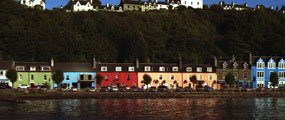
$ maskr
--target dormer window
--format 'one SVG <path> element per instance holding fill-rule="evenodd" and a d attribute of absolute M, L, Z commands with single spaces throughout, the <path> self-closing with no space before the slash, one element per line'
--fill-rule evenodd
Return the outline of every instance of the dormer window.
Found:
<path fill-rule="evenodd" d="M 159 67 L 159 71 L 165 71 L 165 67 Z"/>
<path fill-rule="evenodd" d="M 16 66 L 16 70 L 19 71 L 24 71 L 24 66 Z"/>
<path fill-rule="evenodd" d="M 270 62 L 272 63 L 268 63 L 268 68 L 271 69 L 275 69 L 275 65 L 276 66 L 274 62 Z"/>
<path fill-rule="evenodd" d="M 285 63 L 279 63 L 278 67 L 279 65 L 279 69 L 285 69 Z"/>
<path fill-rule="evenodd" d="M 128 67 L 128 71 L 131 72 L 135 71 L 134 70 L 134 67 Z"/>
<path fill-rule="evenodd" d="M 227 69 L 227 65 L 228 65 L 225 61 L 223 64 L 223 69 Z"/>
<path fill-rule="evenodd" d="M 31 66 L 30 69 L 30 71 L 36 71 L 36 67 L 35 66 Z"/>
<path fill-rule="evenodd" d="M 243 64 L 244 69 L 247 69 L 248 68 L 248 64 L 246 63 Z"/>
<path fill-rule="evenodd" d="M 212 72 L 212 67 L 207 67 L 207 72 Z"/>
<path fill-rule="evenodd" d="M 46 66 L 43 66 L 42 69 L 42 71 L 50 71 L 50 67 Z"/>
<path fill-rule="evenodd" d="M 106 66 L 102 66 L 101 69 L 101 71 L 107 71 L 107 67 Z"/>
<path fill-rule="evenodd" d="M 145 71 L 151 71 L 151 67 L 149 66 L 145 66 Z"/>
<path fill-rule="evenodd" d="M 115 71 L 119 72 L 122 71 L 122 67 L 115 67 Z"/>
<path fill-rule="evenodd" d="M 178 67 L 172 67 L 172 71 L 177 72 L 178 71 Z"/>
<path fill-rule="evenodd" d="M 186 67 L 186 72 L 192 72 L 192 67 Z"/>
<path fill-rule="evenodd" d="M 233 64 L 233 68 L 236 69 L 238 68 L 238 64 L 236 62 Z"/>
<path fill-rule="evenodd" d="M 196 68 L 197 72 L 202 72 L 202 67 L 198 67 Z"/>
<path fill-rule="evenodd" d="M 257 68 L 259 69 L 263 69 L 264 67 L 264 63 L 260 62 L 258 63 L 257 64 Z"/>

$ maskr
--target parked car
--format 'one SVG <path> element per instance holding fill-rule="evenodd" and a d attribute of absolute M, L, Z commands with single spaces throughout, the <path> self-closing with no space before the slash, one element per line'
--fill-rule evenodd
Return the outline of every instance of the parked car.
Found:
<path fill-rule="evenodd" d="M 204 91 L 208 92 L 212 92 L 213 90 L 213 88 L 208 86 L 204 86 Z"/>
<path fill-rule="evenodd" d="M 189 86 L 184 88 L 185 92 L 190 92 L 195 91 L 190 87 Z"/>
<path fill-rule="evenodd" d="M 131 87 L 131 91 L 134 92 L 138 92 L 139 90 L 139 88 L 135 87 Z"/>
<path fill-rule="evenodd" d="M 78 88 L 74 87 L 70 90 L 73 92 L 78 92 Z"/>
<path fill-rule="evenodd" d="M 107 92 L 111 90 L 107 87 L 101 87 L 100 92 Z"/>
<path fill-rule="evenodd" d="M 112 86 L 114 87 L 111 87 L 111 91 L 114 92 L 120 91 L 118 90 L 120 89 L 116 86 Z"/>
<path fill-rule="evenodd" d="M 185 92 L 185 89 L 181 87 L 178 87 L 174 90 L 177 92 Z"/>
<path fill-rule="evenodd" d="M 152 86 L 152 88 L 151 86 L 149 91 L 152 92 L 157 92 L 157 91 L 156 87 Z"/>
<path fill-rule="evenodd" d="M 168 87 L 166 86 L 159 86 L 157 90 L 159 91 L 157 92 L 168 92 Z"/>
<path fill-rule="evenodd" d="M 95 92 L 96 91 L 95 87 L 90 87 L 86 90 L 89 92 Z"/>
<path fill-rule="evenodd" d="M 28 88 L 28 85 L 22 84 L 20 84 L 18 88 Z"/>
<path fill-rule="evenodd" d="M 35 85 L 31 85 L 31 86 L 27 88 L 30 90 L 38 90 L 38 87 Z"/>

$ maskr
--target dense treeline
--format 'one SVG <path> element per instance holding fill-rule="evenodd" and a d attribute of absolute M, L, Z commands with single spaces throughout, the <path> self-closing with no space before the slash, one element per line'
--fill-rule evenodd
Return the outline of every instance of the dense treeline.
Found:
<path fill-rule="evenodd" d="M 12 59 L 23 61 L 48 61 L 52 56 L 58 61 L 90 61 L 94 55 L 98 61 L 107 62 L 133 62 L 135 58 L 139 58 L 141 62 L 177 62 L 178 56 L 182 56 L 182 60 L 186 63 L 207 63 L 213 55 L 222 57 L 236 55 L 240 59 L 244 57 L 246 51 L 250 51 L 255 55 L 285 55 L 284 44 L 285 46 L 285 14 L 269 9 L 237 11 L 232 10 L 228 11 L 224 11 L 217 6 L 213 5 L 209 8 L 203 10 L 185 9 L 180 9 L 172 11 L 134 12 L 114 13 L 116 12 L 87 12 L 69 13 L 59 10 L 47 10 L 43 11 L 35 9 L 27 9 L 11 0 L 2 0 L 0 4 L 0 55 L 1 59 L 8 60 Z"/>

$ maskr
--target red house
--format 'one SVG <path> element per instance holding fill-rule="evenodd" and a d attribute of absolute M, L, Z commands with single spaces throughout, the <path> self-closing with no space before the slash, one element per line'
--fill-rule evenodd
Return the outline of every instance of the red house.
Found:
<path fill-rule="evenodd" d="M 135 65 L 131 63 L 99 63 L 101 64 L 96 64 L 96 75 L 100 75 L 99 74 L 103 76 L 102 85 L 102 87 L 108 86 L 112 86 L 116 85 L 118 87 L 138 87 L 138 74 L 137 74 Z M 98 87 L 98 84 L 97 85 Z"/>

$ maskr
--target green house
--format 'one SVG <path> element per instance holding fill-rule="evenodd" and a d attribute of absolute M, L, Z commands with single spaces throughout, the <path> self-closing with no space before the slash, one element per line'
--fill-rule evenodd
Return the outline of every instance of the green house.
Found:
<path fill-rule="evenodd" d="M 51 62 L 15 62 L 14 68 L 17 72 L 18 78 L 17 76 L 17 80 L 14 84 L 14 88 L 25 88 L 30 87 L 34 85 L 39 86 L 44 86 L 44 85 L 51 89 L 53 89 L 52 71 L 54 64 L 54 62 L 52 58 Z"/>

